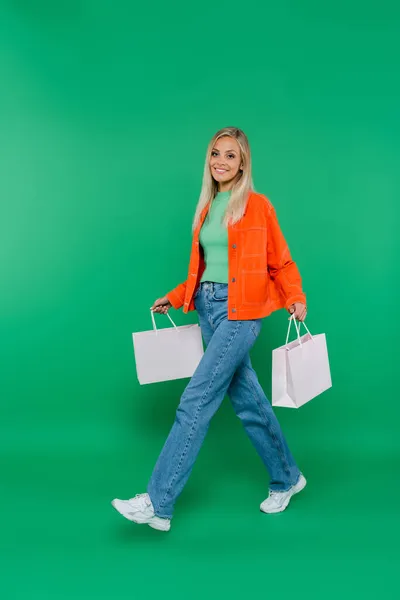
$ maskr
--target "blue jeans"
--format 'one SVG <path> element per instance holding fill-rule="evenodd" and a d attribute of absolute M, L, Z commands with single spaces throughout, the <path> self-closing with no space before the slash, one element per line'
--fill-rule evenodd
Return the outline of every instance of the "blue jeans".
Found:
<path fill-rule="evenodd" d="M 227 394 L 250 439 L 261 458 L 270 476 L 269 489 L 274 490 L 287 490 L 299 480 L 300 472 L 289 449 L 277 419 L 265 395 L 250 361 L 249 351 L 254 344 L 261 330 L 262 319 L 229 321 L 227 317 L 227 305 L 228 285 L 222 283 L 202 282 L 196 290 L 194 300 L 206 349 L 196 370 L 182 394 L 173 425 L 156 463 L 147 488 L 156 516 L 172 519 L 174 505 L 188 479 L 207 432 L 211 420 Z"/>

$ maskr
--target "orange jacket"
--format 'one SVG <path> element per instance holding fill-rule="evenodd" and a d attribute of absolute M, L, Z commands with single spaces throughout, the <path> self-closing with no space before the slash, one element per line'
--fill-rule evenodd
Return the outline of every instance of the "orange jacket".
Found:
<path fill-rule="evenodd" d="M 262 318 L 283 307 L 287 309 L 294 302 L 306 303 L 305 295 L 302 290 L 302 281 L 297 267 L 290 254 L 288 246 L 281 231 L 274 208 L 266 196 L 250 191 L 244 215 L 237 223 L 228 226 L 228 320 L 244 320 Z M 182 305 L 184 314 L 195 309 L 193 298 L 205 268 L 203 251 L 199 241 L 199 233 L 209 207 L 209 203 L 202 212 L 199 224 L 193 234 L 191 253 L 187 280 L 169 292 L 167 296 L 172 306 L 178 310 Z"/>

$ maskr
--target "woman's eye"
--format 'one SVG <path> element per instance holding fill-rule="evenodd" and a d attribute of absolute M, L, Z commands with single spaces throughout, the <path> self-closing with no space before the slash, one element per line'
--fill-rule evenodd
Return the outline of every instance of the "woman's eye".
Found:
<path fill-rule="evenodd" d="M 211 153 L 211 156 L 215 156 L 219 153 L 218 152 L 217 153 L 214 149 Z M 233 154 L 228 154 L 228 158 L 235 158 L 235 155 Z"/>
<path fill-rule="evenodd" d="M 214 156 L 218 154 L 218 152 L 216 151 L 212 151 L 211 156 Z M 235 158 L 235 155 L 234 154 L 230 154 L 229 153 L 228 158 Z"/>

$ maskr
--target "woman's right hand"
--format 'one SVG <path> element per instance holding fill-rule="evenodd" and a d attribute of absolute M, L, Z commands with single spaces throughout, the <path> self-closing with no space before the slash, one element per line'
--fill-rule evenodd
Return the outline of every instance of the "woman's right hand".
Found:
<path fill-rule="evenodd" d="M 166 296 L 163 297 L 158 299 L 154 301 L 154 303 L 150 310 L 153 312 L 164 314 L 168 314 L 167 313 L 169 309 L 172 305 L 171 304 Z"/>

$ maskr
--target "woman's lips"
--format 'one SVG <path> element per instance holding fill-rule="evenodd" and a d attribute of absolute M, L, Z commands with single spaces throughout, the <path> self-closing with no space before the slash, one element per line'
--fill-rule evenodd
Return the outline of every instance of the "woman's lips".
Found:
<path fill-rule="evenodd" d="M 215 171 L 220 174 L 222 174 L 226 172 L 226 169 L 221 169 L 215 168 Z"/>

